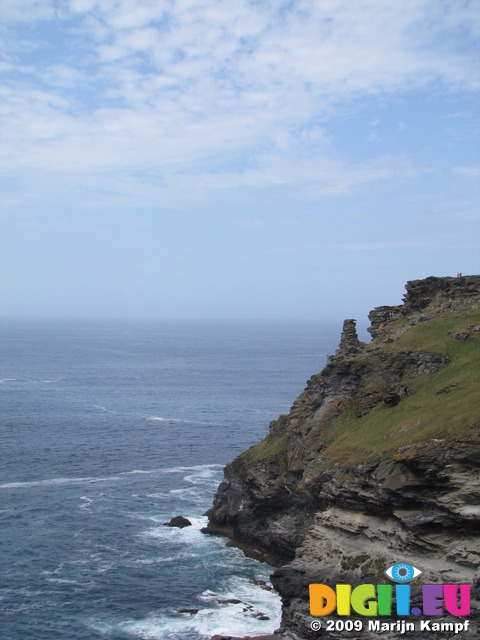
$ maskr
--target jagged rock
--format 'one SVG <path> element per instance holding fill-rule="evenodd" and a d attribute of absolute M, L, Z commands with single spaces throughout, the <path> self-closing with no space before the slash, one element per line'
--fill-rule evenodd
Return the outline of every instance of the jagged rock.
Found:
<path fill-rule="evenodd" d="M 335 354 L 334 358 L 348 358 L 357 355 L 362 352 L 363 348 L 365 347 L 365 343 L 360 342 L 356 329 L 356 321 L 353 319 L 346 319 L 344 322 L 339 347 Z"/>
<path fill-rule="evenodd" d="M 454 383 L 454 384 L 444 386 L 437 391 L 437 395 L 445 393 L 449 393 L 453 391 L 458 387 L 458 383 Z"/>
<path fill-rule="evenodd" d="M 189 608 L 183 608 L 179 610 L 179 613 L 183 614 L 182 613 L 191 615 L 195 615 L 198 613 L 199 609 Z"/>
<path fill-rule="evenodd" d="M 383 333 L 387 325 L 388 325 L 401 313 L 402 307 L 400 306 L 380 306 L 371 311 L 368 316 L 371 324 L 367 330 L 373 338 L 375 338 Z M 392 337 L 388 339 L 392 341 Z"/>
<path fill-rule="evenodd" d="M 267 584 L 264 580 L 258 579 L 249 579 L 249 583 L 259 586 L 264 590 L 269 591 L 273 591 L 272 587 Z"/>
<path fill-rule="evenodd" d="M 478 276 L 463 276 L 459 278 L 447 277 L 442 278 L 432 276 L 422 280 L 408 281 L 405 287 L 407 292 L 403 299 L 403 305 L 393 306 L 383 306 L 377 307 L 369 313 L 370 326 L 367 330 L 374 339 L 384 337 L 385 340 L 392 341 L 396 338 L 388 335 L 389 330 L 399 315 L 409 320 L 411 324 L 427 321 L 439 314 L 458 312 L 467 307 L 479 306 L 478 283 Z M 402 328 L 399 333 L 406 328 Z"/>
<path fill-rule="evenodd" d="M 402 559 L 421 568 L 425 582 L 471 583 L 472 587 L 471 630 L 462 633 L 463 638 L 475 637 L 479 613 L 480 525 L 480 413 L 454 429 L 439 414 L 429 431 L 422 431 L 429 418 L 429 406 L 416 413 L 414 402 L 419 389 L 430 398 L 431 406 L 465 397 L 469 377 L 438 344 L 450 345 L 454 353 L 475 346 L 480 305 L 480 275 L 457 278 L 431 278 L 408 282 L 404 304 L 397 307 L 378 307 L 370 313 L 372 342 L 369 346 L 359 342 L 353 319 L 345 321 L 339 348 L 320 374 L 313 375 L 289 412 L 270 424 L 269 436 L 226 466 L 224 480 L 216 493 L 206 532 L 223 533 L 247 552 L 277 566 L 271 582 L 283 598 L 282 626 L 275 637 L 280 640 L 318 638 L 319 634 L 310 630 L 308 585 L 315 582 L 356 584 L 384 580 L 387 567 Z M 429 336 L 430 328 L 457 324 L 453 334 L 467 332 L 470 338 L 454 346 L 445 328 L 444 342 L 438 342 L 438 328 L 433 332 L 433 349 L 421 348 L 420 336 Z M 367 448 L 359 426 L 379 415 L 392 422 L 390 428 L 380 424 L 382 436 L 374 432 L 371 450 Z M 478 396 L 478 387 L 470 385 L 468 400 Z M 438 639 L 438 634 L 423 632 L 423 640 Z M 361 444 L 366 453 L 359 455 L 354 448 Z M 363 640 L 377 637 L 363 630 Z M 404 635 L 393 631 L 388 637 L 394 639 Z M 415 418 L 403 409 L 407 402 Z M 448 323 L 434 324 L 448 317 Z"/>
<path fill-rule="evenodd" d="M 386 407 L 394 407 L 398 405 L 401 401 L 403 397 L 407 394 L 407 389 L 404 385 L 396 388 L 388 390 L 384 398 L 383 402 Z"/>
<path fill-rule="evenodd" d="M 406 288 L 407 293 L 404 297 L 404 302 L 402 310 L 402 315 L 407 316 L 420 311 L 424 311 L 426 307 L 430 307 L 431 312 L 447 312 L 455 307 L 474 304 L 478 305 L 478 276 L 449 277 L 436 277 L 432 276 L 425 279 L 406 282 Z"/>
<path fill-rule="evenodd" d="M 242 602 L 241 600 L 237 598 L 233 598 L 223 599 L 220 598 L 216 601 L 220 604 L 241 604 Z"/>
<path fill-rule="evenodd" d="M 165 522 L 164 525 L 165 526 L 181 528 L 187 527 L 192 525 L 191 521 L 186 518 L 182 516 L 177 516 L 172 518 L 169 522 Z"/>
<path fill-rule="evenodd" d="M 453 340 L 460 341 L 464 341 L 469 340 L 471 336 L 469 332 L 464 331 L 461 331 L 457 332 L 450 332 L 450 334 Z"/>

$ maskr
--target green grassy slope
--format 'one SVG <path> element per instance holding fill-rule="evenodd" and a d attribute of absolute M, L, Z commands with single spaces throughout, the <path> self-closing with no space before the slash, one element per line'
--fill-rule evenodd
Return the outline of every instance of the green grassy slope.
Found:
<path fill-rule="evenodd" d="M 480 325 L 480 311 L 476 310 L 468 314 L 443 316 L 409 327 L 393 342 L 381 346 L 385 353 L 393 354 L 397 352 L 416 350 L 444 354 L 449 357 L 449 363 L 439 371 L 411 378 L 407 383 L 411 393 L 392 409 L 380 403 L 361 418 L 355 413 L 353 405 L 346 408 L 340 417 L 334 421 L 318 442 L 324 445 L 322 456 L 331 462 L 343 466 L 350 466 L 379 459 L 403 446 L 436 438 L 471 437 L 480 430 L 480 332 L 469 329 L 472 325 Z M 463 341 L 453 339 L 451 333 L 469 331 L 469 338 Z M 369 353 L 358 357 L 369 359 Z M 396 328 L 401 329 L 401 319 Z M 390 329 L 395 332 L 395 323 Z"/>

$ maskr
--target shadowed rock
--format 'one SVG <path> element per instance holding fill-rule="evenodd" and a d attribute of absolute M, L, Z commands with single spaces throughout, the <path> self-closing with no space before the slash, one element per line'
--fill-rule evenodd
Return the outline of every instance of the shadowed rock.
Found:
<path fill-rule="evenodd" d="M 334 358 L 347 358 L 358 355 L 366 345 L 359 340 L 356 328 L 356 321 L 353 319 L 346 319 L 343 324 L 343 328 L 340 341 L 339 347 L 336 352 Z"/>
<path fill-rule="evenodd" d="M 191 521 L 186 518 L 182 516 L 177 516 L 172 518 L 169 522 L 164 523 L 164 526 L 174 527 L 178 528 L 182 528 L 187 527 L 192 525 Z"/>
<path fill-rule="evenodd" d="M 480 566 L 480 414 L 474 411 L 480 404 L 473 365 L 479 339 L 480 275 L 457 278 L 430 278 L 408 282 L 403 305 L 378 307 L 370 313 L 372 344 L 360 343 L 353 319 L 345 320 L 339 347 L 321 372 L 312 376 L 288 413 L 271 422 L 268 436 L 230 463 L 215 497 L 205 532 L 226 535 L 248 554 L 279 566 L 271 580 L 282 598 L 283 614 L 281 628 L 268 639 L 291 640 L 316 639 L 320 635 L 310 629 L 308 584 L 352 584 L 386 582 L 385 570 L 400 559 L 420 567 L 427 582 L 470 583 L 472 588 L 471 628 L 461 634 L 466 640 L 477 636 L 480 589 L 478 570 Z M 471 415 L 463 423 L 450 411 L 434 411 L 439 403 L 456 402 L 461 392 L 460 412 L 469 403 Z M 421 605 L 421 589 L 412 584 L 412 606 Z M 421 640 L 439 640 L 436 633 L 423 632 Z M 364 629 L 362 640 L 377 640 L 377 636 Z M 455 360 L 468 350 L 463 369 Z M 402 633 L 390 632 L 389 640 L 403 637 Z M 232 636 L 216 636 L 216 640 L 227 640 Z"/>

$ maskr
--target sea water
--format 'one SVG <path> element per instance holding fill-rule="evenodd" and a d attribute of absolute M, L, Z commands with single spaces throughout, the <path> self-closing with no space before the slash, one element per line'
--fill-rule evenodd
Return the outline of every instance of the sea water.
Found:
<path fill-rule="evenodd" d="M 225 464 L 267 434 L 269 422 L 288 410 L 312 373 L 319 372 L 338 343 L 338 325 L 177 322 L 1 320 L 0 379 L 0 637 L 4 640 L 52 640 L 149 639 L 194 640 L 222 633 L 241 635 L 272 632 L 280 623 L 280 600 L 269 584 L 272 567 L 245 557 L 241 551 L 226 546 L 226 540 L 201 533 Z M 180 529 L 163 526 L 176 514 L 189 518 L 193 526 Z"/>

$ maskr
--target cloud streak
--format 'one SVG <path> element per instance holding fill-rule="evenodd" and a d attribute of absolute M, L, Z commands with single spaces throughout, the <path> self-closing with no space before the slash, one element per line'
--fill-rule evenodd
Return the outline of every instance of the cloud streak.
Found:
<path fill-rule="evenodd" d="M 405 173 L 405 159 L 400 156 L 357 162 L 347 160 L 332 148 L 323 132 L 330 118 L 373 96 L 390 96 L 431 86 L 466 92 L 477 91 L 480 83 L 474 51 L 463 44 L 480 33 L 480 13 L 471 2 L 413 1 L 398 3 L 323 1 L 274 2 L 230 1 L 71 0 L 67 1 L 2 2 L 1 18 L 10 27 L 3 30 L 4 76 L 1 93 L 2 150 L 0 168 L 8 174 L 15 170 L 33 170 L 80 176 L 131 172 L 131 181 L 140 180 L 141 173 L 157 176 L 157 185 L 182 188 L 190 181 L 210 189 L 214 184 L 226 188 L 257 188 L 296 184 L 319 194 L 340 193 L 366 181 L 382 180 Z"/>

